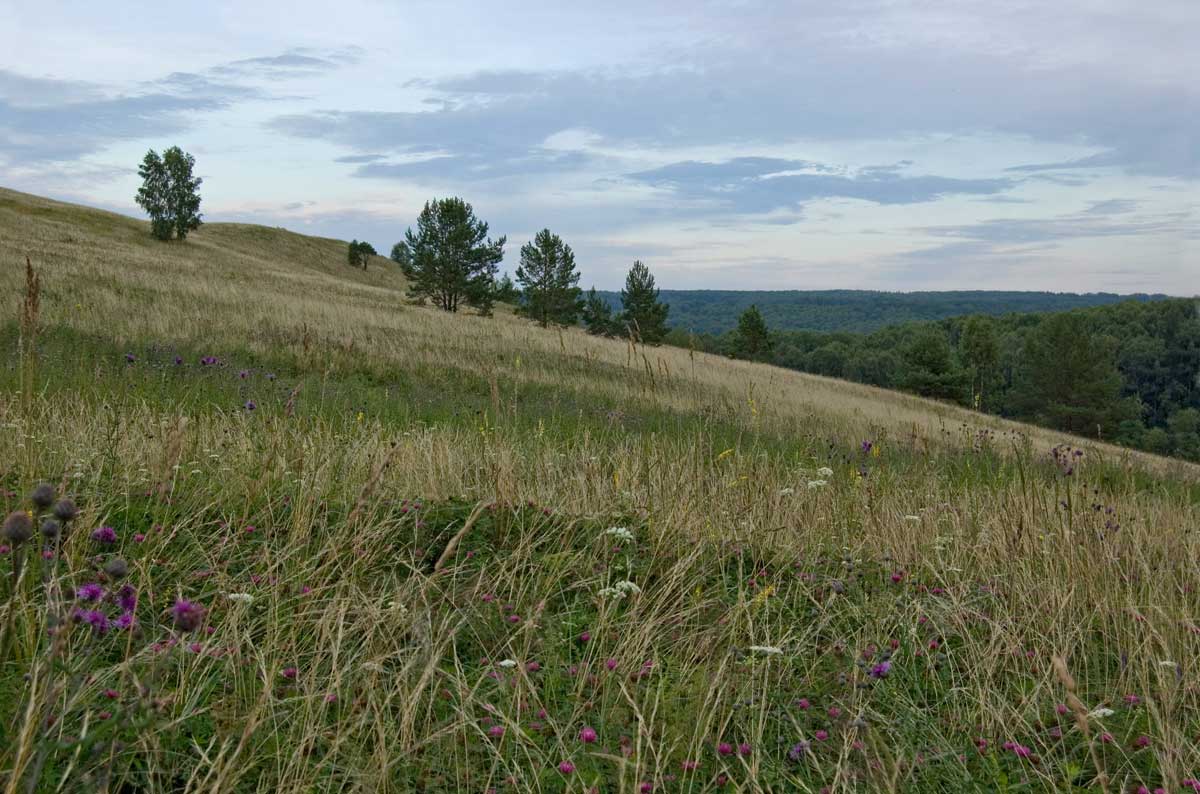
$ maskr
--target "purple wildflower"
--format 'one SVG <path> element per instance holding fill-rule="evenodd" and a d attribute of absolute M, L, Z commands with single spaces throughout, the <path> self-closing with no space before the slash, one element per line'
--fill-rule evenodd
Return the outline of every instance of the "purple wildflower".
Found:
<path fill-rule="evenodd" d="M 82 585 L 77 592 L 77 595 L 80 600 L 90 602 L 100 600 L 104 595 L 104 589 L 102 585 L 93 582 Z"/>
<path fill-rule="evenodd" d="M 567 775 L 572 774 L 575 770 L 574 764 L 568 760 L 564 760 L 558 765 L 558 769 L 562 774 Z"/>
<path fill-rule="evenodd" d="M 204 608 L 198 604 L 182 599 L 178 599 L 172 608 L 173 619 L 175 627 L 181 631 L 188 632 L 195 630 L 202 623 L 205 613 Z"/>
<path fill-rule="evenodd" d="M 116 629 L 125 630 L 133 628 L 136 624 L 136 619 L 132 611 L 122 612 L 115 622 Z"/>
<path fill-rule="evenodd" d="M 107 526 L 103 526 L 94 530 L 91 535 L 92 539 L 100 543 L 107 544 L 112 544 L 117 541 L 117 537 L 115 529 Z"/>
<path fill-rule="evenodd" d="M 101 635 L 106 634 L 110 627 L 110 621 L 105 614 L 97 610 L 91 610 L 83 613 L 82 617 L 84 621 L 91 625 L 96 634 Z"/>
<path fill-rule="evenodd" d="M 890 661 L 883 661 L 871 667 L 869 673 L 870 677 L 877 679 L 886 678 L 890 673 L 892 665 Z"/>
<path fill-rule="evenodd" d="M 130 612 L 135 609 L 137 602 L 137 594 L 135 588 L 128 584 L 124 584 L 117 593 L 117 605 L 125 612 Z"/>

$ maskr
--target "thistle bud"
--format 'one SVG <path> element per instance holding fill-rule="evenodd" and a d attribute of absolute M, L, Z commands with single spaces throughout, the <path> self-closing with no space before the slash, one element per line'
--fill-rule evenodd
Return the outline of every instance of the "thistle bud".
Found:
<path fill-rule="evenodd" d="M 13 511 L 5 520 L 0 534 L 15 546 L 31 538 L 33 534 L 33 523 L 29 514 L 23 511 Z"/>
<path fill-rule="evenodd" d="M 78 509 L 74 502 L 68 498 L 59 499 L 53 509 L 54 516 L 64 523 L 69 522 L 75 518 L 78 514 Z"/>
<path fill-rule="evenodd" d="M 47 518 L 41 523 L 40 530 L 45 539 L 52 540 L 58 538 L 61 533 L 62 527 L 61 523 L 57 519 L 51 518 Z"/>
<path fill-rule="evenodd" d="M 124 559 L 118 557 L 114 557 L 103 566 L 104 573 L 113 580 L 118 580 L 125 577 L 128 573 L 128 565 Z"/>
<path fill-rule="evenodd" d="M 51 484 L 43 482 L 34 487 L 29 497 L 32 503 L 40 510 L 44 510 L 50 506 L 55 501 L 55 492 L 54 488 Z"/>

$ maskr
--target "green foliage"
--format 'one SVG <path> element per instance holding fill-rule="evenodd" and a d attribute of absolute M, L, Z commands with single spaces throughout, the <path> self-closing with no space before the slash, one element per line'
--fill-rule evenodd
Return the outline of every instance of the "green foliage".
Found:
<path fill-rule="evenodd" d="M 734 339 L 734 345 L 735 355 L 739 358 L 758 361 L 768 359 L 774 347 L 765 321 L 755 305 L 751 305 L 739 318 L 738 325 Z"/>
<path fill-rule="evenodd" d="M 663 340 L 667 333 L 666 324 L 669 308 L 667 304 L 660 302 L 653 275 L 641 261 L 637 259 L 628 273 L 625 286 L 621 293 L 622 311 L 619 320 L 624 329 L 646 344 L 658 344 Z"/>
<path fill-rule="evenodd" d="M 1098 430 L 1105 439 L 1155 452 L 1200 461 L 1200 446 L 1195 439 L 1190 410 L 1200 411 L 1200 315 L 1193 300 L 1172 299 L 1149 301 L 1133 300 L 1060 314 L 1009 314 L 1002 317 L 975 315 L 947 319 L 936 323 L 913 323 L 886 327 L 870 334 L 773 331 L 774 350 L 768 360 L 777 365 L 953 401 L 980 410 L 1094 436 Z M 699 350 L 737 356 L 738 332 L 717 335 L 701 334 L 694 337 Z M 673 334 L 673 343 L 684 345 L 686 334 Z"/>
<path fill-rule="evenodd" d="M 572 249 L 548 229 L 542 229 L 532 241 L 522 246 L 520 254 L 521 261 L 516 271 L 516 280 L 521 288 L 521 301 L 520 312 L 545 327 L 552 323 L 563 325 L 574 325 L 578 319 L 582 308 L 581 290 L 578 285 L 580 275 L 576 267 Z"/>
<path fill-rule="evenodd" d="M 406 233 L 405 243 L 411 253 L 411 261 L 405 272 L 412 281 L 410 296 L 420 301 L 429 300 L 445 311 L 456 312 L 461 304 L 472 306 L 485 315 L 489 313 L 494 299 L 495 279 L 506 238 L 488 239 L 488 224 L 476 218 L 472 206 L 459 197 L 428 201 L 418 219 L 416 232 L 410 228 Z"/>
<path fill-rule="evenodd" d="M 364 241 L 352 240 L 348 248 L 348 263 L 353 267 L 361 267 L 365 272 L 369 257 L 377 255 L 375 249 L 369 243 Z"/>
<path fill-rule="evenodd" d="M 390 259 L 398 264 L 403 272 L 407 273 L 411 263 L 412 257 L 411 252 L 406 242 L 402 241 L 396 243 L 392 248 L 390 254 Z"/>
<path fill-rule="evenodd" d="M 939 320 L 976 314 L 998 317 L 1011 313 L 1052 312 L 1114 304 L 1130 300 L 1149 301 L 1164 299 L 1163 295 L 1123 295 L 1107 293 L 1080 294 L 1013 291 L 888 292 L 860 290 L 788 290 L 766 291 L 714 290 L 679 290 L 663 289 L 660 298 L 670 304 L 672 325 L 694 333 L 719 334 L 735 329 L 740 313 L 754 303 L 768 325 L 777 331 L 872 332 L 894 325 Z M 600 293 L 615 305 L 620 297 L 614 291 Z"/>
<path fill-rule="evenodd" d="M 521 292 L 506 271 L 496 283 L 494 294 L 494 300 L 498 302 L 514 305 L 520 301 L 521 297 Z"/>
<path fill-rule="evenodd" d="M 587 331 L 593 335 L 612 336 L 616 331 L 612 308 L 611 304 L 600 295 L 593 286 L 587 294 L 581 310 L 581 318 Z"/>
<path fill-rule="evenodd" d="M 188 232 L 200 227 L 202 217 L 199 211 L 201 200 L 197 190 L 203 180 L 193 176 L 194 158 L 176 146 L 166 149 L 161 157 L 152 149 L 147 152 L 138 171 L 143 183 L 136 195 L 136 201 L 150 216 L 152 233 L 155 238 L 166 241 L 174 237 L 184 241 Z"/>
<path fill-rule="evenodd" d="M 1115 345 L 1112 339 L 1092 333 L 1084 317 L 1078 314 L 1064 313 L 1045 317 L 1026 339 L 1021 367 L 1018 371 L 1019 387 L 1014 394 L 1014 403 L 1021 413 L 1035 417 L 1042 423 L 1058 429 L 1089 435 L 1112 433 L 1123 418 L 1119 399 L 1121 380 L 1115 361 Z"/>

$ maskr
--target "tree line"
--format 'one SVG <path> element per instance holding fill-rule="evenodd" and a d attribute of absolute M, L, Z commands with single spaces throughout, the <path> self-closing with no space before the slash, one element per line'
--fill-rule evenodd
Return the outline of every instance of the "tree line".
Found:
<path fill-rule="evenodd" d="M 1158 453 L 1200 461 L 1200 303 L 1192 299 L 1168 299 L 1151 302 L 1132 300 L 1117 304 L 1046 314 L 1015 313 L 997 317 L 977 314 L 938 321 L 898 324 L 870 333 L 769 330 L 756 306 L 743 311 L 736 329 L 722 334 L 692 335 L 673 329 L 665 341 L 731 357 L 761 361 L 807 372 L 861 382 L 957 403 L 977 410 Z"/>

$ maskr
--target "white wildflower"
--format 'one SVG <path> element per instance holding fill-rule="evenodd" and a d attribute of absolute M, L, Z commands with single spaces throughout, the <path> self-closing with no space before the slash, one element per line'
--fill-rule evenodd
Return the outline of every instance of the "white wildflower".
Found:
<path fill-rule="evenodd" d="M 918 523 L 922 520 L 918 515 L 905 515 L 904 520 L 909 522 Z"/>
<path fill-rule="evenodd" d="M 254 599 L 253 595 L 248 593 L 228 593 L 227 598 L 231 601 L 238 602 L 236 603 L 250 604 Z"/>
<path fill-rule="evenodd" d="M 622 526 L 613 526 L 603 532 L 606 535 L 612 536 L 623 542 L 632 542 L 634 539 L 633 533 L 626 527 Z"/>
<path fill-rule="evenodd" d="M 633 582 L 626 580 L 600 590 L 599 595 L 604 598 L 610 598 L 621 599 L 630 594 L 637 594 L 641 592 L 641 588 Z"/>
<path fill-rule="evenodd" d="M 1112 709 L 1105 707 L 1101 707 L 1090 712 L 1088 716 L 1094 719 L 1102 719 L 1111 716 L 1115 713 Z"/>
<path fill-rule="evenodd" d="M 794 489 L 790 487 L 785 487 L 787 488 L 780 489 L 778 493 L 781 496 L 785 496 L 794 494 Z"/>
<path fill-rule="evenodd" d="M 506 659 L 497 663 L 500 668 L 510 669 L 516 666 L 517 662 L 511 659 Z"/>
<path fill-rule="evenodd" d="M 834 473 L 832 468 L 828 467 L 822 467 L 816 470 L 819 477 L 831 477 Z"/>
<path fill-rule="evenodd" d="M 1165 667 L 1169 667 L 1174 668 L 1178 666 L 1175 661 L 1164 660 L 1159 662 L 1160 666 Z"/>
<path fill-rule="evenodd" d="M 827 485 L 827 481 L 822 479 L 816 480 L 811 480 L 807 482 L 807 487 L 811 490 L 819 489 Z"/>
<path fill-rule="evenodd" d="M 749 646 L 749 650 L 752 652 L 770 655 L 778 655 L 784 653 L 781 648 L 773 646 L 759 646 L 755 645 L 753 646 Z"/>
<path fill-rule="evenodd" d="M 384 668 L 379 664 L 375 662 L 367 662 L 362 665 L 363 669 L 371 672 L 380 673 L 384 672 Z"/>

